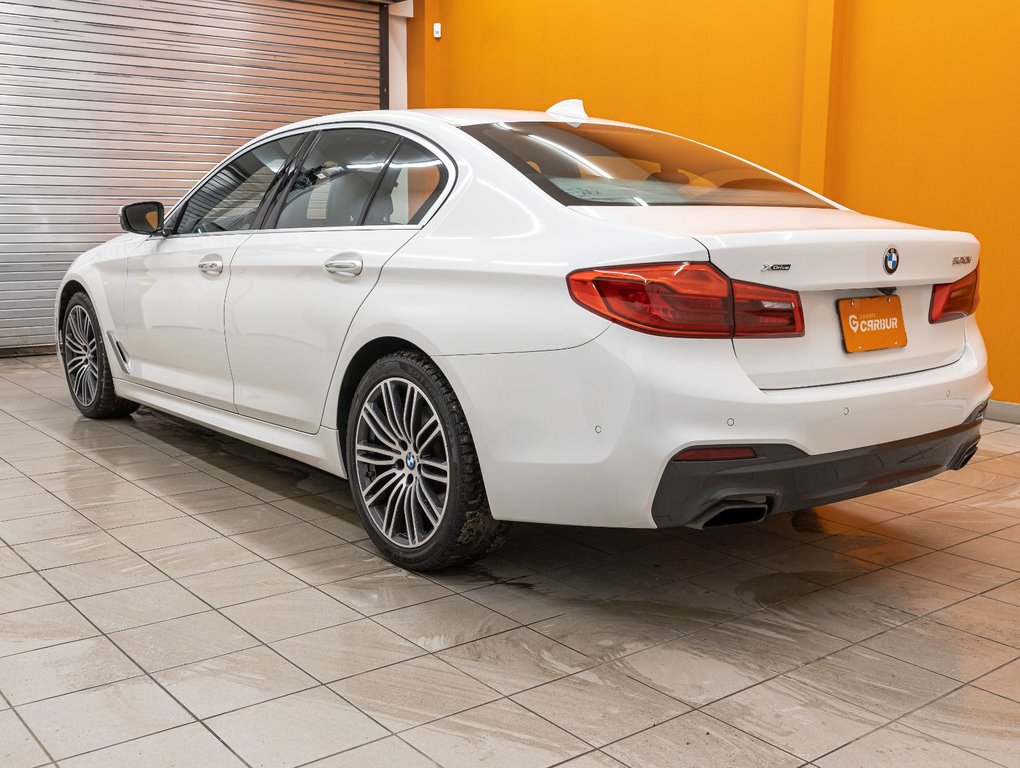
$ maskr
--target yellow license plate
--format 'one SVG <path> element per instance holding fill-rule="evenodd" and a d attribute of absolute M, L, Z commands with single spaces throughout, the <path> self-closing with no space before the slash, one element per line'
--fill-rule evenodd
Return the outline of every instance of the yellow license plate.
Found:
<path fill-rule="evenodd" d="M 837 302 L 842 328 L 844 347 L 847 353 L 851 353 L 907 346 L 907 338 L 904 326 L 900 296 L 893 295 L 874 297 L 842 299 Z"/>

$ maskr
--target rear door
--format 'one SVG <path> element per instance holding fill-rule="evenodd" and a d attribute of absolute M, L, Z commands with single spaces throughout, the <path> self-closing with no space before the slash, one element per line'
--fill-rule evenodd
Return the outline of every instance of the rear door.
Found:
<path fill-rule="evenodd" d="M 246 241 L 233 257 L 226 303 L 226 344 L 234 385 L 234 403 L 238 413 L 306 432 L 318 431 L 324 404 L 342 343 L 356 312 L 374 286 L 386 261 L 414 236 L 452 182 L 452 164 L 429 142 L 396 129 L 360 124 L 324 130 L 309 149 L 289 188 L 281 192 L 265 228 Z"/>

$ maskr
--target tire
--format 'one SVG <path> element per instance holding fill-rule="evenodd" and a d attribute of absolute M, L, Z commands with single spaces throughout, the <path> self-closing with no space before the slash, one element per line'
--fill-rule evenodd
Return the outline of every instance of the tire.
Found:
<path fill-rule="evenodd" d="M 463 412 L 449 382 L 424 354 L 407 351 L 388 355 L 373 363 L 355 390 L 346 437 L 347 465 L 352 494 L 366 530 L 375 545 L 390 562 L 410 570 L 428 571 L 471 562 L 503 544 L 511 524 L 494 520 L 490 514 L 474 443 Z"/>
<path fill-rule="evenodd" d="M 84 416 L 94 419 L 103 419 L 127 416 L 137 410 L 139 404 L 118 397 L 115 391 L 109 362 L 99 323 L 92 302 L 84 292 L 78 292 L 72 296 L 65 310 L 62 327 L 63 347 L 63 365 L 72 401 Z"/>

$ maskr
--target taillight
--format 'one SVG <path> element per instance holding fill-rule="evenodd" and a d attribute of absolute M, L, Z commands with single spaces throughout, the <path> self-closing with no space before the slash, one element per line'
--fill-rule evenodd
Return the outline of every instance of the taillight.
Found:
<path fill-rule="evenodd" d="M 799 293 L 774 287 L 732 280 L 733 290 L 735 325 L 735 337 L 748 337 L 775 336 L 782 337 L 804 335 L 804 322 Z"/>
<path fill-rule="evenodd" d="M 929 313 L 929 321 L 934 324 L 962 318 L 973 314 L 979 304 L 979 282 L 978 268 L 954 283 L 934 285 Z"/>
<path fill-rule="evenodd" d="M 702 262 L 609 267 L 579 270 L 567 276 L 571 296 L 582 306 L 621 325 L 651 334 L 682 337 L 727 338 L 802 336 L 805 330 L 799 293 L 773 287 L 731 280 L 711 264 Z"/>

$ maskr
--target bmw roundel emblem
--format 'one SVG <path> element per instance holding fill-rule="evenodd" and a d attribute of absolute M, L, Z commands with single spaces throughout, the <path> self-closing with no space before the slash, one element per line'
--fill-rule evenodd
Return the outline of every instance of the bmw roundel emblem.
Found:
<path fill-rule="evenodd" d="M 892 246 L 885 251 L 883 264 L 886 273 L 891 274 L 895 273 L 899 265 L 899 255 L 897 249 Z"/>

